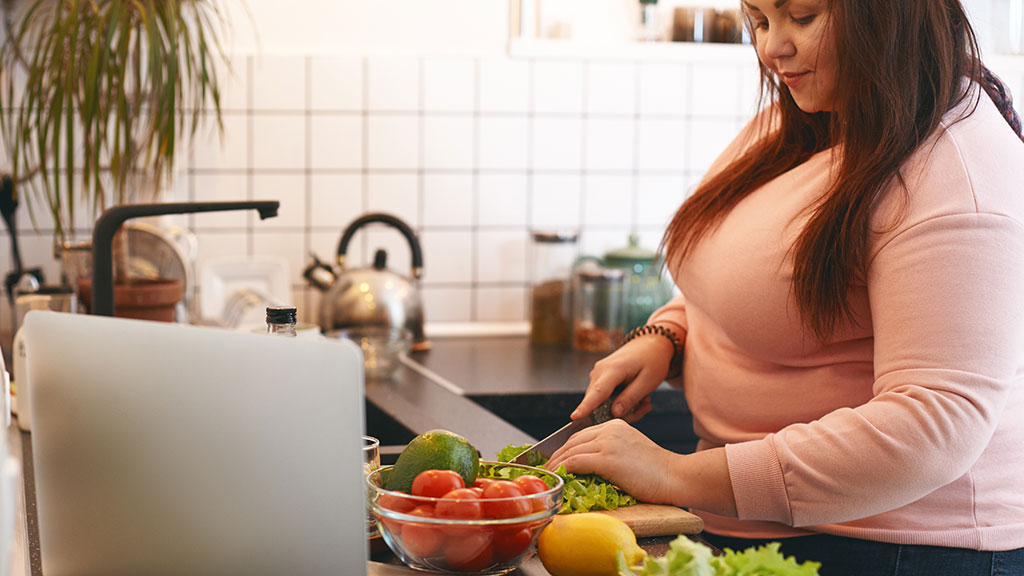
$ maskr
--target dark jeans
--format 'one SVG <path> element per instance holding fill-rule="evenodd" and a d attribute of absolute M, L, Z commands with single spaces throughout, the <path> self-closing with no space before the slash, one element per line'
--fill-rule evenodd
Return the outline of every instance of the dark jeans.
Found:
<path fill-rule="evenodd" d="M 819 576 L 1024 576 L 1024 548 L 996 552 L 934 546 L 892 544 L 831 535 L 819 534 L 777 539 L 781 544 L 780 550 L 786 556 L 793 556 L 800 562 L 811 560 L 822 563 Z M 720 536 L 704 532 L 701 537 L 714 546 L 740 551 L 752 546 L 759 546 L 774 540 L 745 539 Z"/>

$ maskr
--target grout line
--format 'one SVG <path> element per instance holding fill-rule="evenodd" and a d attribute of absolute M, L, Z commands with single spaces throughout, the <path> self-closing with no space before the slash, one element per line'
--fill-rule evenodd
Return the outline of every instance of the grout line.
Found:
<path fill-rule="evenodd" d="M 304 97 L 306 110 L 305 123 L 305 168 L 304 187 L 305 199 L 303 245 L 303 256 L 299 263 L 300 269 L 304 269 L 304 263 L 312 252 L 312 224 L 313 202 L 313 130 L 312 100 L 313 86 L 313 64 L 312 57 L 307 55 L 304 59 L 305 85 L 305 93 Z M 313 297 L 311 291 L 303 289 L 300 293 L 305 311 L 302 315 L 308 319 L 315 318 L 316 314 L 311 314 Z M 293 300 L 296 300 L 293 290 Z"/>
<path fill-rule="evenodd" d="M 481 64 L 479 59 L 473 59 L 473 66 L 473 136 L 472 155 L 471 200 L 471 232 L 470 255 L 471 276 L 470 321 L 477 321 L 479 317 L 479 296 L 478 292 L 480 251 L 480 235 L 478 214 L 479 197 L 480 191 L 479 186 L 480 160 L 479 156 L 480 140 L 480 114 L 482 85 L 481 80 Z"/>

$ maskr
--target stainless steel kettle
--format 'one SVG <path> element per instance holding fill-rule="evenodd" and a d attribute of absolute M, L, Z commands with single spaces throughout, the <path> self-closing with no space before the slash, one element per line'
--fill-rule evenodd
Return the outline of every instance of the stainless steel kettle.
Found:
<path fill-rule="evenodd" d="M 419 290 L 419 281 L 423 266 L 422 250 L 414 231 L 404 222 L 396 217 L 385 213 L 369 213 L 358 218 L 345 229 L 338 245 L 335 269 L 316 258 L 305 270 L 303 275 L 312 285 L 325 292 L 320 302 L 319 323 L 323 334 L 330 336 L 355 327 L 376 326 L 409 331 L 412 350 L 425 350 L 431 347 L 424 334 L 423 308 Z M 346 269 L 346 254 L 350 241 L 360 228 L 371 223 L 382 223 L 397 229 L 406 239 L 410 245 L 412 260 L 411 277 L 406 277 L 387 269 L 387 252 L 377 249 L 372 267 Z"/>

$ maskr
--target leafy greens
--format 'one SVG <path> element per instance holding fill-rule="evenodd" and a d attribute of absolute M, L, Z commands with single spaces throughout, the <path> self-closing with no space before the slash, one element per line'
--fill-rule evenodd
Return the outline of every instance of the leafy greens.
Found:
<path fill-rule="evenodd" d="M 562 478 L 564 484 L 563 491 L 563 504 L 559 513 L 585 512 L 595 510 L 613 510 L 620 507 L 636 504 L 636 498 L 622 491 L 599 476 L 591 474 L 572 474 L 567 472 L 563 465 L 552 472 Z M 499 451 L 496 459 L 501 462 L 508 462 L 531 447 L 528 445 L 519 446 L 510 445 Z M 521 469 L 495 466 L 487 474 L 493 477 L 510 479 L 530 472 Z M 547 459 L 533 451 L 527 457 L 526 466 L 543 467 Z"/>
<path fill-rule="evenodd" d="M 641 566 L 629 567 L 622 552 L 618 553 L 618 576 L 817 576 L 820 563 L 808 561 L 799 565 L 793 557 L 784 557 L 779 551 L 780 544 L 776 541 L 760 547 L 752 547 L 740 552 L 725 548 L 724 555 L 714 556 L 710 548 L 681 535 L 669 543 L 669 550 L 664 556 L 655 558 L 647 556 Z"/>

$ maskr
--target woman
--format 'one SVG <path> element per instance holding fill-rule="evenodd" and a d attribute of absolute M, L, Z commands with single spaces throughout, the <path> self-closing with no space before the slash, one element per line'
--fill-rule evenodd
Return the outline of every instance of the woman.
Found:
<path fill-rule="evenodd" d="M 648 394 L 680 368 L 699 441 L 698 452 L 682 456 L 662 449 L 620 419 L 577 433 L 548 463 L 575 472 L 600 474 L 643 500 L 689 507 L 704 517 L 708 541 L 732 549 L 779 539 L 784 553 L 823 563 L 822 574 L 1024 574 L 1024 359 L 1024 150 L 1017 120 L 999 83 L 978 61 L 976 41 L 959 0 L 743 0 L 771 103 L 733 142 L 671 222 L 662 245 L 681 292 L 620 349 L 595 365 L 588 390 L 573 418 L 589 413 L 621 382 L 628 383 L 612 410 L 622 416 L 639 403 L 634 418 L 650 409 Z"/>

